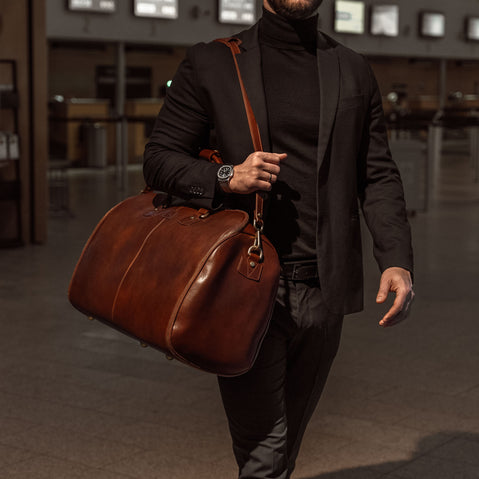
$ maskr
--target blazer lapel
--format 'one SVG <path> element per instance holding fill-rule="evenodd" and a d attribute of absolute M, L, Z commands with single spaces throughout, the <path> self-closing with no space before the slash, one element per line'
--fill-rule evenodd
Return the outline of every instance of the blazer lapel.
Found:
<path fill-rule="evenodd" d="M 261 53 L 258 38 L 258 23 L 251 28 L 243 32 L 237 37 L 242 40 L 241 47 L 242 52 L 236 56 L 246 90 L 259 128 L 264 151 L 269 151 L 271 150 L 265 94 L 264 93 L 263 80 L 261 66 Z"/>
<path fill-rule="evenodd" d="M 320 33 L 318 33 L 318 42 L 317 57 L 319 73 L 320 89 L 320 115 L 318 145 L 317 158 L 317 166 L 319 170 L 324 160 L 336 114 L 339 97 L 339 86 L 340 82 L 339 61 L 337 54 L 334 48 L 326 42 Z"/>

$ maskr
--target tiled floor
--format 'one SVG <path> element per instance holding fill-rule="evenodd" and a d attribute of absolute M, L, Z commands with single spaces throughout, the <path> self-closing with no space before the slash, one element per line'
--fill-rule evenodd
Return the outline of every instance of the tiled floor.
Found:
<path fill-rule="evenodd" d="M 84 317 L 69 305 L 66 294 L 69 278 L 85 240 L 103 212 L 119 199 L 111 172 L 78 171 L 70 174 L 70 206 L 72 215 L 52 215 L 48 245 L 0 251 L 0 478 L 5 479 L 151 479 L 234 479 L 235 471 L 228 433 L 214 377 L 166 360 L 158 351 L 140 348 L 136 342 Z M 440 179 L 429 211 L 412 217 L 417 264 L 416 285 L 417 298 L 411 319 L 396 328 L 384 330 L 376 326 L 383 307 L 374 306 L 378 275 L 370 254 L 366 256 L 366 311 L 346 320 L 341 348 L 324 395 L 307 432 L 294 479 L 479 479 L 479 184 L 473 184 L 468 157 L 448 154 L 443 160 Z M 140 170 L 130 171 L 131 192 L 140 190 L 142 183 Z"/>

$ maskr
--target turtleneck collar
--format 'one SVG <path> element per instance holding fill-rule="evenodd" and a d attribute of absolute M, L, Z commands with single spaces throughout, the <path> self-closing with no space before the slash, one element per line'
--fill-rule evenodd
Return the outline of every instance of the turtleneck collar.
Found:
<path fill-rule="evenodd" d="M 263 14 L 259 26 L 259 38 L 260 42 L 269 46 L 280 49 L 301 50 L 307 50 L 315 53 L 317 40 L 317 30 L 318 16 L 317 14 L 305 20 L 297 20 L 289 21 L 267 10 L 263 6 Z"/>

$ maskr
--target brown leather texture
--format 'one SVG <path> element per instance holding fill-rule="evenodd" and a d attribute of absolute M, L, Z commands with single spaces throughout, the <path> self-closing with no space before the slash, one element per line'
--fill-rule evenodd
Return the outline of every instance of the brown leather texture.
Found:
<path fill-rule="evenodd" d="M 242 95 L 244 105 L 249 127 L 250 133 L 255 151 L 263 151 L 263 149 L 259 127 L 246 91 L 239 66 L 236 57 L 237 55 L 241 54 L 240 44 L 242 43 L 240 39 L 233 37 L 215 39 L 215 41 L 226 45 L 230 50 L 234 63 Z M 257 192 L 254 216 L 254 220 L 257 222 L 263 222 L 264 197 L 264 192 Z"/>
<path fill-rule="evenodd" d="M 77 309 L 147 343 L 190 365 L 219 375 L 234 376 L 247 372 L 253 365 L 268 327 L 274 304 L 280 275 L 279 259 L 273 246 L 261 233 L 263 225 L 263 195 L 257 192 L 253 227 L 246 212 L 239 210 L 212 212 L 185 207 L 155 208 L 155 194 L 147 189 L 141 195 L 125 200 L 107 213 L 88 240 L 74 272 L 69 291 L 69 299 Z M 243 83 L 236 56 L 241 53 L 239 39 L 230 38 L 217 40 L 229 47 L 233 56 L 255 151 L 262 151 L 260 132 Z M 199 157 L 221 164 L 221 155 L 215 150 L 202 150 Z"/>
<path fill-rule="evenodd" d="M 280 270 L 279 262 L 275 249 L 263 235 L 262 242 L 264 257 L 261 263 L 256 254 L 249 255 L 248 250 L 254 241 L 255 232 L 246 213 L 239 210 L 226 210 L 210 213 L 183 206 L 156 209 L 153 204 L 155 192 L 146 192 L 122 202 L 108 212 L 95 229 L 85 246 L 74 272 L 69 289 L 69 298 L 72 304 L 83 313 L 96 318 L 190 365 L 219 375 L 232 376 L 241 374 L 249 370 L 253 364 L 268 326 L 276 294 Z"/>

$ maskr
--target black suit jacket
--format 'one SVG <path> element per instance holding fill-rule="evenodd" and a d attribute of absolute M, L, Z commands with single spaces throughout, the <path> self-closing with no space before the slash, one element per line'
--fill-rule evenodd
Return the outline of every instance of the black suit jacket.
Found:
<path fill-rule="evenodd" d="M 381 271 L 394 265 L 413 271 L 410 229 L 407 219 L 401 179 L 389 151 L 380 95 L 373 73 L 363 57 L 319 32 L 317 55 L 319 69 L 321 105 L 317 158 L 312 160 L 317 162 L 317 252 L 320 281 L 325 302 L 332 312 L 346 314 L 363 309 L 363 279 L 359 207 L 363 209 L 365 219 L 374 241 L 374 254 Z M 217 166 L 196 158 L 198 151 L 209 144 L 211 130 L 215 131 L 217 146 L 227 164 L 241 164 L 253 150 L 240 90 L 230 51 L 225 45 L 213 42 L 199 44 L 191 48 L 175 76 L 145 152 L 144 173 L 149 186 L 189 199 L 201 207 L 211 207 L 215 199 Z M 241 53 L 237 57 L 247 92 L 258 122 L 265 151 L 270 151 L 267 113 L 262 79 L 258 24 L 236 36 L 241 39 Z M 244 197 L 232 199 L 239 208 L 245 208 Z"/>

